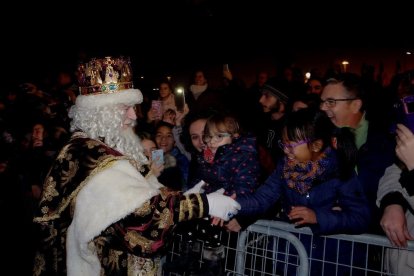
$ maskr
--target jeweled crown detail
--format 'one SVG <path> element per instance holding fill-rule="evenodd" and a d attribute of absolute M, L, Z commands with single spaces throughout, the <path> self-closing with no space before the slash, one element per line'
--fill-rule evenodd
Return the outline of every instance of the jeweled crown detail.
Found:
<path fill-rule="evenodd" d="M 104 94 L 115 93 L 127 89 L 133 88 L 132 75 L 131 63 L 129 58 L 121 57 L 118 58 L 106 57 L 101 59 L 93 58 L 88 62 L 79 64 L 77 68 L 79 89 L 81 95 L 98 94 Z"/>

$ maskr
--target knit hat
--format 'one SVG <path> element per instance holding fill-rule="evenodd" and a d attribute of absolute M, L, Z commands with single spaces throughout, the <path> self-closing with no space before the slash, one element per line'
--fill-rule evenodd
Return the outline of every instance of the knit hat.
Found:
<path fill-rule="evenodd" d="M 268 81 L 263 87 L 262 92 L 266 92 L 269 93 L 278 99 L 282 102 L 286 104 L 288 102 L 289 98 L 287 94 L 285 93 L 289 90 L 287 90 L 287 85 L 285 85 L 281 82 L 272 81 Z"/>
<path fill-rule="evenodd" d="M 120 58 L 105 57 L 101 59 L 93 58 L 90 62 L 78 64 L 78 81 L 80 94 L 76 100 L 76 106 L 83 108 L 93 108 L 108 105 L 118 104 L 133 105 L 141 103 L 143 99 L 142 92 L 138 89 L 133 89 L 131 64 L 129 58 L 120 57 Z"/>

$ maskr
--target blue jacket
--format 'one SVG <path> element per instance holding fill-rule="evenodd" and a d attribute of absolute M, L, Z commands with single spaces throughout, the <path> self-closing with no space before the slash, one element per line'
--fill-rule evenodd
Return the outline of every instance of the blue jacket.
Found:
<path fill-rule="evenodd" d="M 284 212 L 288 213 L 292 206 L 304 206 L 310 208 L 315 212 L 318 224 L 308 225 L 314 234 L 334 234 L 339 233 L 356 234 L 365 232 L 369 224 L 370 218 L 370 213 L 367 200 L 364 193 L 363 188 L 355 175 L 346 181 L 342 181 L 335 176 L 336 164 L 333 165 L 322 174 L 319 178 L 314 180 L 312 188 L 306 194 L 302 195 L 295 190 L 288 187 L 287 183 L 283 177 L 283 170 L 285 159 L 278 163 L 277 169 L 273 173 L 257 191 L 253 195 L 243 196 L 238 196 L 237 201 L 242 205 L 238 215 L 247 216 L 256 216 L 264 213 L 271 207 L 281 198 Z M 333 210 L 334 206 L 339 206 L 341 211 Z"/>
<path fill-rule="evenodd" d="M 250 194 L 255 191 L 259 184 L 260 168 L 257 151 L 256 150 L 256 138 L 249 136 L 234 138 L 231 144 L 224 145 L 218 148 L 212 164 L 205 161 L 202 155 L 197 156 L 198 165 L 197 174 L 191 186 L 193 186 L 202 179 L 209 185 L 204 187 L 206 193 L 214 192 L 218 189 L 223 188 L 225 189 L 225 194 L 230 195 L 234 193 L 238 196 L 244 194 Z"/>
<path fill-rule="evenodd" d="M 389 137 L 386 133 L 369 126 L 367 140 L 361 147 L 358 152 L 357 165 L 358 180 L 361 182 L 368 200 L 371 213 L 371 223 L 369 231 L 371 233 L 383 233 L 379 223 L 382 215 L 379 209 L 376 205 L 376 197 L 380 178 L 384 175 L 385 169 L 393 164 L 395 160 L 395 137 Z"/>

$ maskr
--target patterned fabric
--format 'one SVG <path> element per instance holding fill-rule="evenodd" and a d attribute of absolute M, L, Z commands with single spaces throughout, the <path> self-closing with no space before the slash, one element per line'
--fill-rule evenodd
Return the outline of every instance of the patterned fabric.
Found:
<path fill-rule="evenodd" d="M 62 273 L 66 273 L 66 237 L 67 229 L 70 225 L 73 215 L 74 201 L 78 192 L 86 183 L 87 178 L 110 166 L 112 162 L 121 159 L 126 159 L 120 153 L 110 148 L 100 141 L 89 139 L 79 133 L 75 133 L 71 140 L 60 152 L 45 181 L 43 188 L 43 192 L 39 207 L 34 222 L 39 223 L 41 239 L 41 247 L 35 258 L 34 275 L 42 275 L 43 272 L 47 275 L 53 271 L 57 274 Z"/>
<path fill-rule="evenodd" d="M 259 184 L 260 168 L 256 146 L 256 138 L 249 136 L 241 136 L 243 137 L 233 138 L 233 142 L 219 147 L 217 150 L 212 163 L 207 162 L 205 154 L 197 156 L 198 167 L 195 178 L 192 182 L 191 188 L 202 179 L 208 184 L 203 187 L 206 193 L 211 193 L 221 188 L 225 188 L 225 195 L 231 195 L 235 193 L 238 195 L 245 194 L 251 194 L 256 190 Z"/>
<path fill-rule="evenodd" d="M 318 160 L 314 161 L 302 162 L 297 162 L 296 160 L 285 157 L 285 165 L 283 169 L 283 176 L 287 183 L 288 187 L 295 190 L 301 194 L 305 194 L 311 189 L 313 184 L 316 179 L 320 179 L 323 174 L 331 168 L 335 168 L 332 165 L 337 163 L 335 156 L 331 148 L 329 146 L 320 156 Z"/>
<path fill-rule="evenodd" d="M 159 261 L 157 257 L 161 254 L 165 244 L 177 222 L 191 219 L 204 217 L 208 212 L 207 200 L 205 195 L 194 194 L 185 196 L 181 193 L 162 188 L 159 195 L 153 197 L 133 212 L 117 222 L 104 229 L 102 233 L 90 242 L 90 246 L 96 248 L 101 265 L 101 275 L 155 275 L 159 267 Z M 68 144 L 62 149 L 45 182 L 43 195 L 40 202 L 39 213 L 34 220 L 40 228 L 41 242 L 35 257 L 34 275 L 66 275 L 66 236 L 72 221 L 77 194 L 87 184 L 89 179 L 97 173 L 110 167 L 115 161 L 126 158 L 99 141 L 86 138 L 82 135 L 75 135 Z M 145 175 L 144 171 L 140 172 Z"/>
<path fill-rule="evenodd" d="M 159 267 L 159 260 L 168 246 L 167 242 L 173 240 L 171 236 L 177 222 L 194 218 L 199 218 L 205 215 L 203 201 L 199 195 L 192 194 L 187 197 L 182 196 L 181 192 L 173 191 L 166 188 L 162 188 L 161 195 L 153 198 L 127 217 L 105 229 L 102 234 L 93 241 L 96 248 L 103 267 L 103 275 L 156 275 Z M 134 274 L 129 273 L 134 270 Z"/>

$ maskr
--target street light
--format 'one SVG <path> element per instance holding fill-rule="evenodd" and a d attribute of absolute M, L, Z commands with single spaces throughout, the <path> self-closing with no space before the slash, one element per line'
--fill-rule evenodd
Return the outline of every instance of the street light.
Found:
<path fill-rule="evenodd" d="M 347 72 L 347 67 L 349 64 L 349 62 L 345 60 L 343 62 L 342 60 L 343 71 L 346 72 Z"/>

